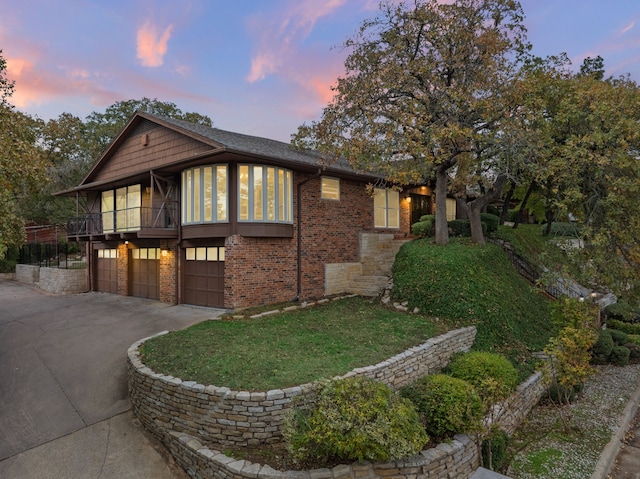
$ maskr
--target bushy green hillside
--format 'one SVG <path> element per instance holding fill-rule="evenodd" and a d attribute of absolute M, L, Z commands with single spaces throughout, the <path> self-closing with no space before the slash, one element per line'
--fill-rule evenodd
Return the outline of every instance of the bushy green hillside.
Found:
<path fill-rule="evenodd" d="M 394 297 L 408 301 L 410 308 L 419 307 L 422 313 L 430 315 L 450 324 L 476 325 L 478 330 L 475 349 L 499 352 L 507 355 L 517 364 L 524 375 L 531 368 L 530 352 L 542 350 L 553 332 L 553 326 L 550 319 L 549 300 L 516 273 L 500 247 L 492 244 L 477 246 L 465 240 L 454 240 L 446 246 L 436 246 L 431 239 L 420 239 L 405 244 L 397 255 L 394 267 Z"/>

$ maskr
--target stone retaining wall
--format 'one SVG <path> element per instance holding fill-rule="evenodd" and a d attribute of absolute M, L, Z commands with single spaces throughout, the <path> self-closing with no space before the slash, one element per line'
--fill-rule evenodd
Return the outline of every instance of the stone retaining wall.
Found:
<path fill-rule="evenodd" d="M 87 271 L 86 268 L 78 269 L 72 269 L 52 268 L 18 264 L 16 267 L 15 279 L 19 282 L 36 286 L 45 291 L 56 294 L 69 293 L 78 293 L 88 291 Z"/>
<path fill-rule="evenodd" d="M 449 443 L 440 444 L 434 448 L 424 450 L 412 458 L 385 463 L 364 462 L 339 465 L 332 468 L 318 469 L 307 471 L 278 471 L 269 466 L 231 458 L 218 451 L 206 447 L 197 439 L 191 436 L 171 431 L 168 442 L 170 451 L 176 460 L 188 473 L 190 477 L 198 479 L 220 478 L 229 479 L 376 479 L 384 478 L 392 479 L 468 479 L 480 465 L 480 455 L 476 442 L 466 435 L 458 435 Z"/>
<path fill-rule="evenodd" d="M 291 407 L 293 398 L 312 391 L 311 385 L 259 393 L 235 392 L 227 388 L 202 385 L 155 373 L 143 365 L 140 359 L 139 348 L 146 338 L 132 345 L 128 352 L 130 393 L 134 412 L 146 428 L 162 441 L 169 449 L 178 463 L 194 478 L 247 479 L 378 479 L 382 478 L 407 479 L 468 479 L 480 465 L 480 455 L 476 442 L 466 435 L 456 435 L 453 441 L 422 451 L 412 458 L 385 463 L 356 463 L 309 471 L 277 471 L 269 466 L 234 459 L 206 446 L 204 442 L 241 445 L 253 445 L 278 441 L 281 437 L 279 431 L 284 411 Z M 468 350 L 475 339 L 475 328 L 471 327 L 449 332 L 374 366 L 356 369 L 344 376 L 363 375 L 385 382 L 395 388 L 408 384 L 420 376 L 437 371 L 446 365 L 454 352 Z M 542 375 L 537 373 L 518 386 L 512 398 L 501 406 L 502 412 L 498 421 L 501 427 L 511 435 L 546 391 Z"/>
<path fill-rule="evenodd" d="M 134 412 L 148 430 L 161 439 L 169 431 L 183 432 L 218 444 L 243 446 L 279 442 L 281 438 L 280 430 L 285 412 L 291 408 L 293 399 L 303 394 L 312 394 L 312 384 L 261 392 L 233 391 L 226 387 L 208 386 L 156 373 L 144 365 L 140 358 L 139 348 L 146 338 L 132 345 L 128 352 L 130 398 Z M 451 356 L 456 353 L 469 350 L 474 341 L 476 332 L 475 327 L 468 327 L 443 334 L 376 365 L 353 370 L 344 376 L 366 376 L 385 383 L 396 389 L 409 384 L 419 377 L 440 370 L 448 364 Z"/>

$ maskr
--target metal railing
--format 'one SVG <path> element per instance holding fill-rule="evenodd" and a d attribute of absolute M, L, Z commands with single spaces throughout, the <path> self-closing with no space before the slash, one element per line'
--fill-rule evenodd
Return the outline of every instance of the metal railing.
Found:
<path fill-rule="evenodd" d="M 487 238 L 487 241 L 501 246 L 506 255 L 518 273 L 534 285 L 539 287 L 550 296 L 556 299 L 565 296 L 572 298 L 585 298 L 585 291 L 578 285 L 569 280 L 562 278 L 558 278 L 550 279 L 547 270 L 533 263 L 513 250 L 512 246 L 507 242 L 493 238 Z"/>
<path fill-rule="evenodd" d="M 17 263 L 21 264 L 45 267 L 67 269 L 82 269 L 86 267 L 86 262 L 83 253 L 84 247 L 75 243 L 34 243 L 23 245 L 19 250 Z"/>
<path fill-rule="evenodd" d="M 73 218 L 67 222 L 67 235 L 72 236 L 84 236 L 137 231 L 141 229 L 154 229 L 177 230 L 177 203 L 173 202 L 151 207 L 139 207 L 101 213 L 93 213 Z"/>

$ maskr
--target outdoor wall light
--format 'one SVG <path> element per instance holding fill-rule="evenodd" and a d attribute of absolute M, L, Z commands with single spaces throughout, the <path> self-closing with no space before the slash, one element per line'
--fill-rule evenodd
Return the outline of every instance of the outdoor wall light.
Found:
<path fill-rule="evenodd" d="M 164 249 L 161 250 L 161 255 L 162 257 L 166 257 L 168 254 L 168 250 Z"/>
<path fill-rule="evenodd" d="M 409 203 L 411 202 L 411 198 L 408 194 L 405 198 L 405 200 Z"/>

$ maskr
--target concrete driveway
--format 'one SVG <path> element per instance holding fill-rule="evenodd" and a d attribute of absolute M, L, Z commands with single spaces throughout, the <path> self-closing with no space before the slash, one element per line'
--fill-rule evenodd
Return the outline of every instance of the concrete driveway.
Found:
<path fill-rule="evenodd" d="M 223 311 L 185 306 L 172 306 L 153 301 L 98 293 L 58 296 L 49 295 L 29 286 L 0 279 L 0 478 L 186 478 L 184 472 L 172 462 L 171 457 L 158 442 L 139 427 L 130 410 L 127 391 L 126 352 L 128 347 L 137 340 L 164 330 L 175 330 L 220 315 Z"/>

